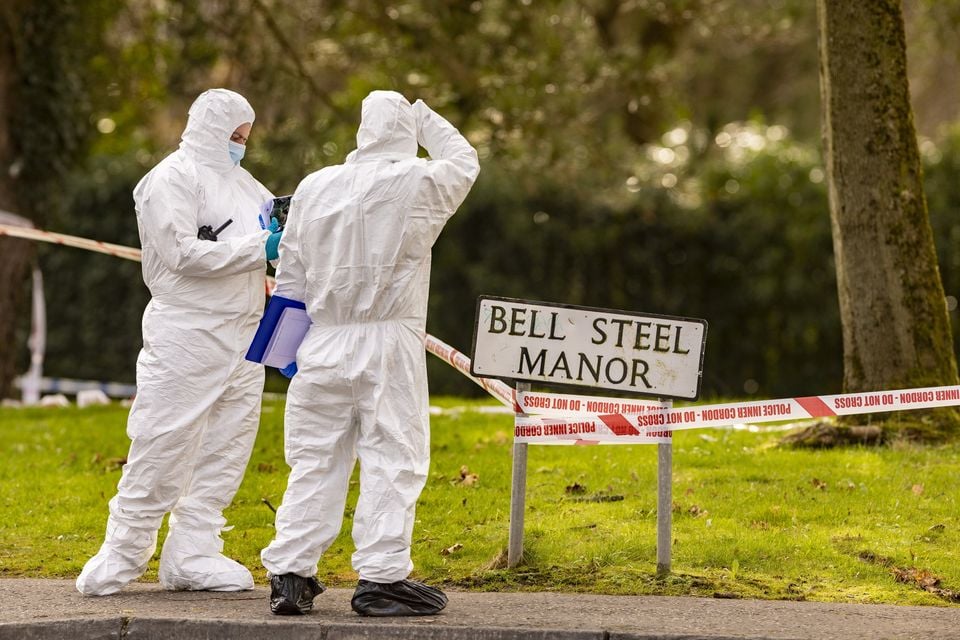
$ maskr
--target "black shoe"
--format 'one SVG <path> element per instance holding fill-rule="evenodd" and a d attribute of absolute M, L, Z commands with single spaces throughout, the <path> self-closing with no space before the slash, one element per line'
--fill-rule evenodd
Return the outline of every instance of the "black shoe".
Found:
<path fill-rule="evenodd" d="M 270 607 L 273 614 L 280 615 L 302 615 L 308 613 L 313 607 L 313 599 L 325 591 L 325 586 L 314 577 L 304 578 L 295 574 L 284 574 L 280 576 L 274 575 L 270 577 L 271 590 Z"/>
<path fill-rule="evenodd" d="M 405 580 L 386 584 L 360 580 L 351 601 L 351 606 L 356 613 L 366 616 L 421 616 L 438 614 L 446 605 L 448 600 L 445 594 L 438 589 L 415 581 Z"/>

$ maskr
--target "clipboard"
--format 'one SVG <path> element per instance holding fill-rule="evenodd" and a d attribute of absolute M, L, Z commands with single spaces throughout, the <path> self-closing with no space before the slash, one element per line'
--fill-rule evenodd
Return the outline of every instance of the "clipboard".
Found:
<path fill-rule="evenodd" d="M 295 361 L 297 351 L 311 325 L 310 319 L 306 312 L 304 302 L 294 300 L 275 295 L 271 298 L 252 342 L 245 357 L 246 360 L 277 368 L 283 368 Z"/>

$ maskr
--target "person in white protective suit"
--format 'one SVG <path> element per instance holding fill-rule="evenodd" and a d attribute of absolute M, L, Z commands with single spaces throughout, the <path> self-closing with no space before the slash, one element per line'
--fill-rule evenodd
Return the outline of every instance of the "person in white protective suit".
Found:
<path fill-rule="evenodd" d="M 271 610 L 277 614 L 306 614 L 323 587 L 315 578 L 321 554 L 333 543 L 341 527 L 349 480 L 357 456 L 360 461 L 360 493 L 354 517 L 352 565 L 361 578 L 351 604 L 361 615 L 424 615 L 440 612 L 447 600 L 439 590 L 406 579 L 413 569 L 410 553 L 415 507 L 427 476 L 429 460 L 429 408 L 424 344 L 432 245 L 467 195 L 480 170 L 476 151 L 452 125 L 419 100 L 412 106 L 399 93 L 376 90 L 364 99 L 356 148 L 342 165 L 325 168 L 303 179 L 294 194 L 280 250 L 277 295 L 304 301 L 312 324 L 288 373 L 295 373 L 288 391 L 285 419 L 285 455 L 292 474 L 276 517 L 276 537 L 260 556 L 271 577 Z M 428 151 L 430 159 L 417 158 L 418 143 Z"/>
<path fill-rule="evenodd" d="M 137 361 L 137 393 L 126 426 L 131 445 L 115 497 L 110 500 L 105 539 L 98 553 L 87 562 L 75 584 L 83 595 L 112 594 L 143 574 L 154 551 L 163 515 L 171 511 L 168 534 L 161 553 L 159 579 L 165 589 L 240 591 L 254 588 L 251 574 L 245 567 L 223 555 L 220 533 L 226 522 L 222 513 L 239 487 L 257 433 L 264 376 L 263 367 L 243 359 L 263 311 L 266 260 L 276 259 L 280 234 L 260 225 L 259 208 L 272 194 L 239 165 L 255 114 L 246 99 L 230 90 L 214 89 L 205 92 L 192 104 L 180 147 L 149 172 L 135 187 L 134 198 L 143 254 L 142 273 L 152 296 L 142 317 L 143 346 Z M 218 235 L 208 233 L 232 220 Z"/>

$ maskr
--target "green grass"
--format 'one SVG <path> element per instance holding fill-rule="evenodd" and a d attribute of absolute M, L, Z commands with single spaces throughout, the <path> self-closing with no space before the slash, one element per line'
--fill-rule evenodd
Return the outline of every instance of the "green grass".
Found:
<path fill-rule="evenodd" d="M 960 590 L 960 535 L 957 500 L 960 446 L 867 448 L 815 451 L 784 450 L 775 445 L 780 434 L 701 430 L 677 433 L 674 445 L 673 573 L 656 578 L 656 447 L 643 446 L 529 447 L 525 564 L 510 570 L 503 565 L 508 530 L 512 419 L 476 411 L 484 402 L 435 397 L 434 404 L 448 410 L 433 417 L 432 473 L 419 505 L 413 548 L 416 577 L 443 585 L 480 590 L 537 590 L 635 594 L 659 594 L 913 604 L 947 604 L 950 598 L 920 589 L 914 581 L 896 581 L 895 573 L 917 568 L 938 577 L 941 590 Z M 128 444 L 124 431 L 126 410 L 115 406 L 83 409 L 0 409 L 0 576 L 73 577 L 97 549 Z M 254 454 L 236 501 L 226 514 L 235 529 L 225 533 L 226 552 L 252 569 L 259 583 L 266 577 L 258 553 L 272 538 L 273 513 L 262 500 L 279 505 L 288 473 L 282 454 L 282 401 L 267 401 Z M 331 585 L 352 585 L 350 519 L 358 488 L 354 480 L 341 536 L 321 561 L 320 578 Z M 479 477 L 473 485 L 460 481 L 463 466 Z M 156 558 L 146 579 L 156 579 Z"/>

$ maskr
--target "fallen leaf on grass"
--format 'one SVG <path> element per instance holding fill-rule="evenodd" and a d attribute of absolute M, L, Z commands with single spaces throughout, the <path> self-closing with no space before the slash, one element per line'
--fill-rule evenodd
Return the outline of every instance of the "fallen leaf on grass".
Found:
<path fill-rule="evenodd" d="M 951 589 L 941 588 L 941 579 L 928 570 L 924 569 L 894 567 L 892 571 L 896 580 L 906 584 L 912 584 L 921 589 L 951 602 L 956 602 L 960 601 L 960 593 Z"/>
<path fill-rule="evenodd" d="M 470 472 L 469 468 L 465 465 L 460 467 L 459 477 L 452 482 L 455 484 L 459 484 L 465 486 L 474 486 L 479 480 L 479 475 L 475 473 Z"/>
<path fill-rule="evenodd" d="M 924 489 L 924 485 L 920 484 L 914 484 L 911 489 L 914 494 L 919 496 L 923 493 Z"/>
<path fill-rule="evenodd" d="M 454 553 L 458 551 L 464 547 L 461 543 L 456 543 L 450 547 L 441 550 L 440 555 L 446 556 Z"/>
<path fill-rule="evenodd" d="M 672 512 L 677 513 L 687 513 L 693 517 L 697 517 L 708 514 L 708 511 L 694 504 L 689 507 L 685 507 L 684 505 L 674 502 L 672 506 Z"/>
<path fill-rule="evenodd" d="M 901 583 L 911 585 L 951 602 L 960 602 L 960 592 L 940 587 L 941 582 L 940 578 L 927 569 L 921 569 L 910 567 L 898 567 L 891 558 L 880 556 L 867 550 L 857 553 L 859 560 L 888 567 L 895 580 Z"/>
<path fill-rule="evenodd" d="M 474 473 L 470 473 L 470 469 L 467 468 L 467 465 L 463 465 L 460 469 L 460 484 L 465 485 L 469 487 L 479 482 L 480 478 L 478 474 Z"/>

